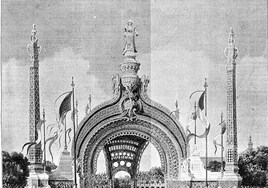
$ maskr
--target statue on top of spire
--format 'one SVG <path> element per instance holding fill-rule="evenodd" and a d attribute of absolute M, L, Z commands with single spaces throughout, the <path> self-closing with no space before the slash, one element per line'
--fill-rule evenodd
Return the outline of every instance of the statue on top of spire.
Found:
<path fill-rule="evenodd" d="M 129 51 L 134 53 L 138 52 L 136 50 L 135 39 L 137 35 L 138 37 L 138 31 L 137 33 L 136 28 L 137 27 L 133 26 L 133 23 L 130 19 L 127 23 L 127 26 L 125 27 L 124 38 L 125 42 L 124 47 L 122 54 L 124 55 Z"/>
<path fill-rule="evenodd" d="M 31 44 L 28 44 L 27 47 L 27 51 L 30 57 L 36 61 L 38 61 L 38 56 L 40 55 L 41 51 L 41 47 L 42 46 L 38 45 L 38 39 L 36 35 L 37 33 L 36 26 L 37 25 L 33 24 L 33 29 L 32 27 L 31 35 L 30 40 L 31 38 Z"/>
<path fill-rule="evenodd" d="M 234 36 L 233 28 L 231 26 L 230 30 L 228 42 L 228 44 L 233 45 L 235 43 Z"/>
<path fill-rule="evenodd" d="M 36 36 L 37 31 L 36 30 L 36 26 L 37 25 L 33 24 L 33 28 L 31 32 L 31 39 L 32 43 L 34 43 L 38 41 L 38 38 Z"/>
<path fill-rule="evenodd" d="M 235 61 L 238 55 L 238 51 L 237 47 L 234 46 L 235 41 L 234 38 L 234 34 L 233 29 L 231 26 L 230 30 L 228 42 L 228 47 L 225 48 L 224 53 L 228 60 L 228 62 L 236 63 L 235 62 Z"/>

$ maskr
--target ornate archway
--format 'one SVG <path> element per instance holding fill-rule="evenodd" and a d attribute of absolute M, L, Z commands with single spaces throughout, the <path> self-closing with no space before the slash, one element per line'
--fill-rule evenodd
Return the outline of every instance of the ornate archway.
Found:
<path fill-rule="evenodd" d="M 125 59 L 120 65 L 122 73 L 121 76 L 117 75 L 113 77 L 113 87 L 114 95 L 113 99 L 97 106 L 80 124 L 76 133 L 76 155 L 78 158 L 78 170 L 80 178 L 80 187 L 94 187 L 94 178 L 97 167 L 97 159 L 101 150 L 104 150 L 106 161 L 107 174 L 112 188 L 112 180 L 115 173 L 121 170 L 128 172 L 135 183 L 135 181 L 142 153 L 149 142 L 153 144 L 159 152 L 161 163 L 161 167 L 165 175 L 165 180 L 172 182 L 180 180 L 180 163 L 181 159 L 186 157 L 186 136 L 182 127 L 175 117 L 171 115 L 170 111 L 161 105 L 149 99 L 147 92 L 149 81 L 148 77 L 144 76 L 140 79 L 137 74 L 140 64 L 136 60 L 135 48 L 128 48 L 127 45 L 124 51 Z M 135 45 L 134 41 L 126 41 L 131 42 Z"/>

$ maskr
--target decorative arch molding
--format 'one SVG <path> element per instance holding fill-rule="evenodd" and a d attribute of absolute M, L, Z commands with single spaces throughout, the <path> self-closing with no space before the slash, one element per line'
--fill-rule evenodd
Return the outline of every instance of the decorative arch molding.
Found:
<path fill-rule="evenodd" d="M 96 126 L 100 124 L 104 124 L 108 120 L 116 120 L 120 119 L 121 114 L 120 105 L 120 99 L 123 93 L 119 92 L 112 100 L 110 100 L 101 104 L 92 110 L 81 122 L 76 132 L 76 148 L 77 155 L 79 155 L 81 147 L 83 144 L 84 140 L 88 135 Z M 176 139 L 179 144 L 180 144 L 183 151 L 182 153 L 182 157 L 186 157 L 186 135 L 183 128 L 174 115 L 166 108 L 158 103 L 151 100 L 148 96 L 146 92 L 142 91 L 140 93 L 140 98 L 143 108 L 143 113 L 138 115 L 141 116 L 147 117 L 152 120 L 156 121 L 160 124 L 164 125 Z"/>
<path fill-rule="evenodd" d="M 179 169 L 179 158 L 181 155 L 174 145 L 169 136 L 164 133 L 161 129 L 153 125 L 149 122 L 137 120 L 131 122 L 124 120 L 119 121 L 110 123 L 97 132 L 94 136 L 89 139 L 87 146 L 83 154 L 83 174 L 94 174 L 96 171 L 97 158 L 98 154 L 107 142 L 117 136 L 128 135 L 135 134 L 135 135 L 150 141 L 153 143 L 159 152 L 160 156 L 161 162 L 168 173 L 166 174 L 169 179 L 178 179 Z"/>
<path fill-rule="evenodd" d="M 121 112 L 118 106 L 118 102 L 121 96 L 117 96 L 112 100 L 101 105 L 97 107 L 81 122 L 76 133 L 76 148 L 77 156 L 79 156 L 85 145 L 85 141 L 86 137 L 92 135 L 102 126 L 111 121 L 115 121 L 121 119 Z M 186 135 L 183 128 L 173 115 L 166 108 L 159 104 L 153 101 L 148 98 L 147 94 L 143 94 L 141 98 L 143 106 L 144 113 L 137 116 L 144 119 L 149 119 L 164 127 L 170 132 L 170 136 L 174 137 L 177 143 L 179 144 L 182 151 L 182 156 L 184 159 L 187 155 L 186 150 L 187 152 L 186 145 Z"/>

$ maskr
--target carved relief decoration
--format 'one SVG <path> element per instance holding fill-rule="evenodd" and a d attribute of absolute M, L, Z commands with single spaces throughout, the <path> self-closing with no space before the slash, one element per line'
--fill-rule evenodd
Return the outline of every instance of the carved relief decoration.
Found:
<path fill-rule="evenodd" d="M 97 159 L 100 152 L 104 147 L 108 143 L 115 138 L 119 136 L 130 135 L 134 135 L 145 139 L 151 142 L 155 146 L 159 153 L 162 167 L 166 173 L 166 178 L 173 178 L 177 179 L 179 171 L 179 159 L 182 154 L 177 151 L 174 145 L 168 136 L 160 129 L 148 122 L 143 121 L 139 120 L 130 121 L 124 119 L 108 124 L 100 130 L 93 136 L 91 138 L 87 145 L 82 157 L 83 157 L 83 177 L 88 177 L 96 173 L 97 163 Z M 141 157 L 143 151 L 140 154 Z"/>

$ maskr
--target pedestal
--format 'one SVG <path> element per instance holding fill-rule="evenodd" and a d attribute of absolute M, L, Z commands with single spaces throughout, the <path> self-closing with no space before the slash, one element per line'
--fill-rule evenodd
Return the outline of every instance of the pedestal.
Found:
<path fill-rule="evenodd" d="M 204 165 L 200 157 L 200 155 L 197 149 L 197 147 L 195 144 L 193 152 L 189 158 L 190 162 L 190 171 L 192 176 L 192 180 L 205 180 L 205 177 L 206 171 L 204 167 Z"/>
<path fill-rule="evenodd" d="M 49 184 L 48 183 L 49 179 L 49 175 L 47 173 L 43 172 L 37 172 L 33 170 L 31 170 L 29 174 L 29 176 L 27 182 L 26 188 L 40 188 L 38 187 L 46 188 L 50 188 Z"/>
<path fill-rule="evenodd" d="M 70 180 L 72 181 L 74 177 L 73 174 L 73 170 L 72 166 L 73 162 L 69 152 L 66 150 L 64 150 L 61 155 L 58 168 L 53 172 L 50 178 L 52 180 Z"/>
<path fill-rule="evenodd" d="M 236 188 L 241 187 L 242 179 L 239 174 L 237 174 L 233 172 L 229 173 L 231 172 L 226 172 L 222 175 L 224 176 L 219 180 L 219 188 Z"/>

